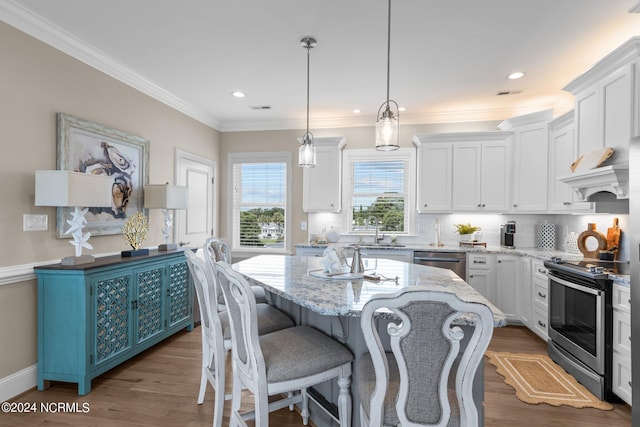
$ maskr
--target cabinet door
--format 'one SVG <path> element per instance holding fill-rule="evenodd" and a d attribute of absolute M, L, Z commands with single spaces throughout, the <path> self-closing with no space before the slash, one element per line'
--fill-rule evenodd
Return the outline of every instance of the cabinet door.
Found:
<path fill-rule="evenodd" d="M 532 322 L 532 260 L 528 257 L 522 257 L 520 260 L 520 272 L 519 270 L 520 278 L 520 319 L 525 326 L 530 326 Z"/>
<path fill-rule="evenodd" d="M 136 321 L 135 326 L 136 344 L 142 343 L 160 334 L 164 331 L 165 324 L 164 319 L 163 277 L 165 269 L 163 265 L 155 265 L 135 272 L 136 280 L 136 292 L 135 305 Z"/>
<path fill-rule="evenodd" d="M 505 142 L 498 142 L 494 143 L 482 143 L 481 170 L 481 204 L 482 210 L 493 211 L 505 211 L 509 210 L 510 204 L 510 184 L 511 180 L 510 171 L 511 158 L 509 145 Z"/>
<path fill-rule="evenodd" d="M 632 135 L 633 115 L 633 85 L 632 80 L 634 67 L 632 63 L 613 73 L 601 83 L 602 110 L 601 114 L 602 126 L 602 135 L 603 139 L 602 146 L 612 148 L 615 152 L 614 163 L 623 163 L 628 162 L 628 147 L 629 141 Z"/>
<path fill-rule="evenodd" d="M 468 269 L 468 278 L 467 283 L 477 291 L 491 302 L 495 304 L 495 299 L 493 286 L 495 282 L 493 271 L 489 270 L 482 270 Z"/>
<path fill-rule="evenodd" d="M 587 154 L 596 149 L 603 148 L 602 141 L 600 134 L 600 111 L 599 106 L 600 102 L 598 89 L 595 87 L 576 98 L 575 111 L 578 146 L 579 150 L 578 154 L 581 155 Z"/>
<path fill-rule="evenodd" d="M 168 263 L 168 287 L 167 291 L 168 297 L 168 312 L 169 328 L 190 318 L 191 314 L 192 298 L 189 273 L 187 264 L 185 261 Z"/>
<path fill-rule="evenodd" d="M 93 365 L 97 367 L 107 363 L 132 349 L 133 345 L 132 333 L 133 317 L 132 303 L 133 299 L 133 279 L 131 273 L 121 274 L 112 273 L 95 277 L 92 281 L 93 307 L 94 316 L 93 341 Z"/>
<path fill-rule="evenodd" d="M 427 212 L 446 212 L 451 211 L 452 171 L 452 144 L 448 143 L 438 144 L 427 143 L 421 145 L 418 149 L 418 184 L 417 211 L 422 213 Z"/>
<path fill-rule="evenodd" d="M 481 209 L 481 178 L 482 156 L 480 144 L 454 144 L 453 151 L 453 159 L 452 200 L 452 207 L 454 211 L 476 211 Z"/>
<path fill-rule="evenodd" d="M 514 182 L 514 193 L 513 207 L 515 212 L 543 212 L 547 210 L 547 203 L 548 189 L 547 185 L 548 173 L 548 131 L 547 124 L 543 123 L 518 132 L 515 155 Z"/>
<path fill-rule="evenodd" d="M 520 293 L 519 289 L 520 283 L 518 257 L 510 255 L 496 255 L 496 304 L 499 309 L 503 311 L 509 320 L 520 321 L 520 306 L 519 299 Z"/>
<path fill-rule="evenodd" d="M 322 145 L 316 142 L 316 166 L 313 168 L 303 168 L 303 210 L 306 212 L 339 212 L 341 208 L 341 148 L 335 145 Z"/>
<path fill-rule="evenodd" d="M 570 167 L 577 157 L 576 141 L 574 136 L 575 132 L 572 122 L 571 122 L 552 130 L 550 137 L 551 148 L 550 183 L 550 192 L 551 210 L 556 211 L 565 211 L 569 210 L 573 201 L 573 193 L 569 185 L 557 179 L 572 174 Z"/>

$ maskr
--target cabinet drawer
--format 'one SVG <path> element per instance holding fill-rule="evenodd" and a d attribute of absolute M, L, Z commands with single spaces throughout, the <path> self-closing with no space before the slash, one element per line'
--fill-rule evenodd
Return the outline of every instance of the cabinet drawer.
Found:
<path fill-rule="evenodd" d="M 542 260 L 533 260 L 532 265 L 532 272 L 534 280 L 537 279 L 541 281 L 547 282 L 548 281 L 547 274 L 547 270 L 545 266 L 544 265 Z"/>
<path fill-rule="evenodd" d="M 632 382 L 631 359 L 614 352 L 612 360 L 613 367 L 612 380 L 612 391 L 623 400 L 630 405 L 632 404 Z"/>
<path fill-rule="evenodd" d="M 630 288 L 616 283 L 613 284 L 612 302 L 613 308 L 619 310 L 629 313 L 630 311 Z"/>
<path fill-rule="evenodd" d="M 630 314 L 616 310 L 613 310 L 613 350 L 628 357 L 631 357 L 631 333 Z"/>
<path fill-rule="evenodd" d="M 548 306 L 548 282 L 545 280 L 541 280 L 536 277 L 533 283 L 533 301 L 546 307 Z"/>
<path fill-rule="evenodd" d="M 495 261 L 495 257 L 490 254 L 467 254 L 468 262 L 468 269 L 471 270 L 473 269 L 478 270 L 490 270 L 494 268 Z"/>
<path fill-rule="evenodd" d="M 533 311 L 532 322 L 531 327 L 533 331 L 546 341 L 548 338 L 548 311 L 536 304 L 535 303 L 533 307 Z"/>

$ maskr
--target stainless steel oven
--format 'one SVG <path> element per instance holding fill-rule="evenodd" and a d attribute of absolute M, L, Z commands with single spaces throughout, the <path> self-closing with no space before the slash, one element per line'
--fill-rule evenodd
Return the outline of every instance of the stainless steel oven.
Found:
<path fill-rule="evenodd" d="M 612 347 L 612 314 L 611 291 L 612 281 L 602 269 L 586 263 L 572 263 L 557 260 L 545 262 L 549 283 L 549 336 L 548 349 L 550 357 L 572 375 L 595 395 L 601 399 L 608 400 L 614 398 L 611 391 Z"/>

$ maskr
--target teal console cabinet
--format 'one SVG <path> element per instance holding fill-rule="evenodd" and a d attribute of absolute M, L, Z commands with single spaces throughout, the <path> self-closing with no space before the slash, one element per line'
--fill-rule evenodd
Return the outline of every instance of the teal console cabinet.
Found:
<path fill-rule="evenodd" d="M 84 395 L 90 392 L 92 379 L 182 329 L 193 330 L 193 289 L 183 250 L 166 252 L 151 251 L 148 255 L 133 257 L 112 256 L 97 258 L 94 263 L 71 266 L 56 264 L 34 267 L 38 282 L 38 342 L 37 387 L 42 391 L 51 380 L 78 383 L 78 394 Z"/>

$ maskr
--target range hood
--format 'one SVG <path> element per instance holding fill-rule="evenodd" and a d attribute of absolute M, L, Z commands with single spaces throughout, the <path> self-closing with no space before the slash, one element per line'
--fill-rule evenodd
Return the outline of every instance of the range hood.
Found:
<path fill-rule="evenodd" d="M 615 199 L 619 199 L 623 200 L 628 199 L 629 185 L 629 168 L 628 164 L 616 164 L 577 172 L 567 176 L 559 177 L 558 180 L 570 186 L 578 201 L 587 201 L 598 193 L 605 192 L 611 193 L 615 195 Z"/>

